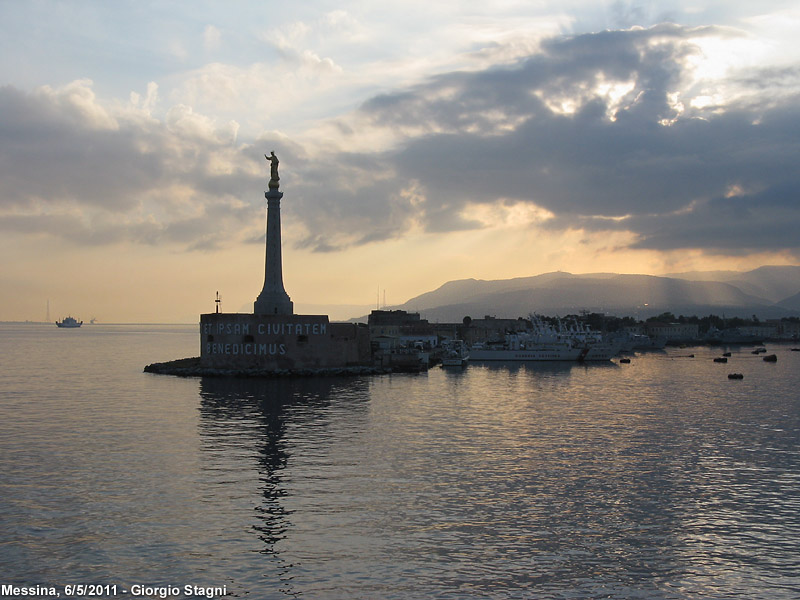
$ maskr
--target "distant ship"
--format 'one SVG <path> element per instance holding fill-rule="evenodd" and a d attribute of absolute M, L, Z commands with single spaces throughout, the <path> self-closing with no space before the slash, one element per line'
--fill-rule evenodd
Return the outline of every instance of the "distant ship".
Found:
<path fill-rule="evenodd" d="M 557 329 L 547 325 L 532 315 L 533 332 L 529 333 L 522 332 L 506 335 L 503 343 L 476 344 L 469 350 L 470 360 L 485 361 L 608 361 L 619 352 L 621 345 L 605 340 L 599 333 L 593 332 L 581 325 L 566 327 L 560 325 Z"/>
<path fill-rule="evenodd" d="M 56 320 L 56 325 L 60 328 L 75 328 L 80 327 L 83 323 L 83 321 L 78 322 L 75 318 L 69 316 L 65 318 L 60 322 Z"/>

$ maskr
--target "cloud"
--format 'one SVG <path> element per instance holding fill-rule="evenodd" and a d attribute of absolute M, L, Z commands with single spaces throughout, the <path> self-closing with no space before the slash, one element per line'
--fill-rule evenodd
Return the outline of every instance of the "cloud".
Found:
<path fill-rule="evenodd" d="M 105 110 L 95 98 L 89 81 L 77 81 L 59 89 L 43 88 L 27 94 L 8 86 L 0 88 L 0 112 L 6 116 L 0 126 L 0 226 L 4 231 L 60 237 L 76 243 L 94 245 L 125 241 L 148 244 L 169 243 L 193 247 L 210 236 L 221 241 L 237 240 L 261 212 L 259 198 L 253 191 L 263 184 L 263 168 L 254 149 L 235 145 L 236 124 L 226 123 L 218 126 L 214 121 L 183 106 L 174 107 L 163 122 L 151 118 L 137 97 L 131 106 Z"/>
<path fill-rule="evenodd" d="M 741 218 L 739 228 L 718 226 L 719 199 L 733 186 L 768 196 L 773 189 L 782 189 L 782 209 L 765 204 L 758 221 L 766 230 L 788 231 L 800 224 L 800 214 L 791 207 L 800 192 L 795 170 L 800 151 L 797 107 L 798 88 L 794 69 L 763 68 L 770 85 L 746 85 L 752 81 L 763 81 L 752 67 L 723 84 L 739 86 L 732 100 L 722 97 L 712 106 L 692 106 L 693 94 L 713 87 L 713 82 L 698 82 L 692 67 L 701 53 L 697 39 L 735 39 L 737 32 L 712 27 L 692 28 L 666 24 L 651 28 L 557 37 L 542 44 L 541 51 L 511 66 L 441 75 L 413 88 L 375 97 L 363 104 L 362 116 L 373 128 L 392 130 L 399 148 L 386 156 L 399 181 L 416 180 L 424 197 L 424 226 L 431 231 L 447 230 L 447 216 L 460 216 L 468 205 L 498 203 L 502 197 L 532 204 L 555 215 L 547 227 L 627 228 L 641 239 L 637 247 L 692 248 L 746 246 L 784 248 L 797 246 L 788 235 L 758 234 Z M 780 83 L 784 95 L 762 94 L 776 86 Z M 465 221 L 453 218 L 451 230 L 462 228 Z M 691 236 L 682 230 L 691 218 Z"/>
<path fill-rule="evenodd" d="M 213 25 L 207 25 L 204 30 L 203 37 L 203 44 L 206 52 L 211 52 L 215 51 L 219 48 L 221 41 L 221 33 L 219 29 Z"/>
<path fill-rule="evenodd" d="M 134 129 L 125 127 L 95 102 L 89 82 L 75 82 L 59 90 L 43 88 L 32 94 L 26 94 L 8 86 L 0 89 L 0 108 L 5 116 L 0 134 L 1 146 L 0 206 L 26 205 L 35 201 L 51 204 L 78 198 L 82 204 L 129 209 L 135 202 L 135 193 L 161 178 L 159 167 L 148 153 L 135 151 L 135 140 L 140 136 L 142 127 Z"/>
<path fill-rule="evenodd" d="M 537 39 L 526 57 L 485 68 L 441 73 L 417 84 L 371 97 L 356 111 L 332 122 L 326 138 L 297 140 L 273 132 L 242 143 L 239 123 L 212 117 L 190 101 L 174 103 L 161 121 L 151 115 L 158 88 L 149 86 L 146 101 L 134 95 L 130 105 L 110 108 L 97 99 L 88 81 L 26 93 L 10 87 L 0 89 L 0 148 L 0 227 L 22 233 L 70 237 L 74 243 L 110 243 L 117 240 L 203 250 L 263 239 L 264 151 L 274 150 L 281 158 L 285 242 L 324 253 L 419 234 L 507 226 L 511 214 L 525 219 L 531 229 L 629 232 L 632 249 L 704 249 L 733 252 L 746 248 L 782 250 L 797 248 L 800 143 L 800 81 L 796 68 L 769 64 L 727 72 L 724 80 L 710 80 L 700 66 L 710 41 L 721 44 L 742 38 L 732 29 L 664 24 L 653 27 Z M 207 87 L 234 96 L 242 91 L 241 82 L 251 75 L 270 82 L 266 66 L 240 71 L 221 64 L 202 72 L 218 76 L 203 82 L 197 94 Z M 301 50 L 310 31 L 299 24 L 280 42 L 294 53 Z M 60 219 L 80 234 L 60 233 Z M 329 20 L 347 22 L 347 14 L 332 14 Z M 489 218 L 493 210 L 504 218 Z"/>
<path fill-rule="evenodd" d="M 760 192 L 708 199 L 679 214 L 637 217 L 627 225 L 639 233 L 639 240 L 632 246 L 636 248 L 666 250 L 701 247 L 720 254 L 733 254 L 765 250 L 788 250 L 800 255 L 800 237 L 797 233 L 800 220 L 800 177 L 795 181 L 789 181 L 768 187 Z"/>

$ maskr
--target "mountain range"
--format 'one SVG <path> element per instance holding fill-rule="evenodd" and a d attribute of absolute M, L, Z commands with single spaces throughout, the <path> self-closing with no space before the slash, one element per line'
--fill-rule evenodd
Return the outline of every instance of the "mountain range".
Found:
<path fill-rule="evenodd" d="M 662 276 L 606 273 L 574 274 L 559 271 L 535 276 L 501 280 L 464 279 L 447 282 L 437 289 L 418 296 L 401 305 L 387 308 L 418 312 L 431 322 L 459 322 L 466 316 L 480 318 L 488 315 L 500 318 L 526 317 L 533 312 L 548 315 L 578 314 L 581 310 L 644 319 L 664 313 L 704 316 L 710 314 L 745 317 L 757 316 L 761 319 L 800 315 L 800 266 L 764 266 L 750 271 L 715 271 L 679 273 Z"/>

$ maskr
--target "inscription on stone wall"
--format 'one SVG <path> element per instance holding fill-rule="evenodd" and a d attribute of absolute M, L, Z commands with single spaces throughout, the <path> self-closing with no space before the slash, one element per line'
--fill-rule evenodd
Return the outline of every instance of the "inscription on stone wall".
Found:
<path fill-rule="evenodd" d="M 285 344 L 271 343 L 224 343 L 206 342 L 206 355 L 217 354 L 255 356 L 282 355 L 286 355 L 286 348 Z"/>
<path fill-rule="evenodd" d="M 327 333 L 327 323 L 261 323 L 253 328 L 250 323 L 224 322 L 216 323 L 203 323 L 203 334 L 212 334 L 252 335 L 256 333 L 260 335 L 323 335 Z"/>
<path fill-rule="evenodd" d="M 313 343 L 314 336 L 322 336 L 327 334 L 327 323 L 302 323 L 289 321 L 278 323 L 248 323 L 219 321 L 211 323 L 201 323 L 201 332 L 206 338 L 204 345 L 205 355 L 260 356 L 272 356 L 285 355 L 287 351 L 287 343 L 286 336 L 302 336 L 302 343 Z M 241 340 L 231 341 L 225 340 L 214 340 L 214 336 L 242 336 Z"/>

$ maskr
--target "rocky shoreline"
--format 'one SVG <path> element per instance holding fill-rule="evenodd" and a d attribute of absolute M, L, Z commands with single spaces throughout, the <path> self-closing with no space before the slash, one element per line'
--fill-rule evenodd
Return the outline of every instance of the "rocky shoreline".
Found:
<path fill-rule="evenodd" d="M 277 378 L 310 377 L 353 376 L 378 375 L 391 373 L 406 372 L 395 368 L 355 366 L 351 367 L 289 370 L 273 370 L 252 368 L 242 369 L 201 367 L 199 356 L 164 362 L 150 364 L 144 367 L 144 372 L 148 373 L 168 375 L 183 377 L 223 377 L 246 378 Z"/>

